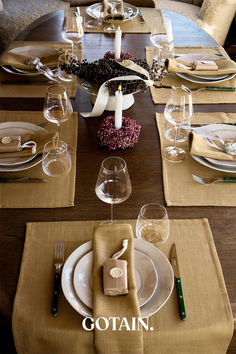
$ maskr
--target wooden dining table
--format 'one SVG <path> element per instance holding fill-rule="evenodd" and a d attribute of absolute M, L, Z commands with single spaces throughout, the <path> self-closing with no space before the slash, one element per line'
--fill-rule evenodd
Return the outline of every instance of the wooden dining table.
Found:
<path fill-rule="evenodd" d="M 111 152 L 98 146 L 96 133 L 101 119 L 112 113 L 105 111 L 101 117 L 84 118 L 78 113 L 78 133 L 76 186 L 74 207 L 63 208 L 31 209 L 1 209 L 0 214 L 0 347 L 1 353 L 15 353 L 15 348 L 11 328 L 11 320 L 13 304 L 20 268 L 27 222 L 68 221 L 81 220 L 101 220 L 109 218 L 110 206 L 98 199 L 95 193 L 95 185 L 101 163 L 103 159 L 109 156 L 120 156 L 126 160 L 132 185 L 132 192 L 129 199 L 115 207 L 115 219 L 136 219 L 141 206 L 150 202 L 156 202 L 165 205 L 162 180 L 162 166 L 159 139 L 155 118 L 155 112 L 163 113 L 164 105 L 154 105 L 148 88 L 146 93 L 140 92 L 135 95 L 135 102 L 133 106 L 124 112 L 124 116 L 135 119 L 142 127 L 139 142 L 133 148 Z M 235 209 L 231 207 L 196 206 L 190 207 L 173 207 L 167 207 L 169 218 L 174 219 L 208 218 L 222 268 L 234 319 L 236 321 L 236 279 L 235 275 L 236 263 L 236 224 Z M 190 20 L 182 16 L 169 12 L 172 21 L 175 46 L 216 46 L 217 44 L 206 32 Z M 56 11 L 37 20 L 24 31 L 17 39 L 27 41 L 62 41 L 61 30 L 63 19 L 63 11 Z M 83 58 L 93 61 L 102 57 L 106 51 L 113 49 L 114 35 L 101 33 L 85 33 L 83 40 Z M 151 46 L 150 34 L 122 34 L 122 51 L 131 53 L 138 58 L 145 58 L 145 47 Z M 40 98 L 8 98 L 0 98 L 0 110 L 42 111 L 44 100 Z M 75 112 L 91 111 L 92 107 L 89 94 L 84 91 L 79 87 L 75 98 L 71 100 Z M 232 104 L 203 104 L 194 106 L 194 112 L 236 112 L 236 102 Z M 236 353 L 236 340 L 234 335 L 227 353 Z"/>

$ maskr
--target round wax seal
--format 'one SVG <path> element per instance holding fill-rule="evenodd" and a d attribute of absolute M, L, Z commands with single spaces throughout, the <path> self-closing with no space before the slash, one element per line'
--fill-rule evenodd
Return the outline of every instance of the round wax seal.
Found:
<path fill-rule="evenodd" d="M 3 144 L 7 144 L 11 142 L 11 138 L 9 137 L 3 137 L 1 140 L 1 141 Z"/>
<path fill-rule="evenodd" d="M 118 278 L 122 276 L 123 274 L 123 272 L 121 268 L 115 267 L 111 269 L 110 268 L 109 274 L 114 278 Z"/>

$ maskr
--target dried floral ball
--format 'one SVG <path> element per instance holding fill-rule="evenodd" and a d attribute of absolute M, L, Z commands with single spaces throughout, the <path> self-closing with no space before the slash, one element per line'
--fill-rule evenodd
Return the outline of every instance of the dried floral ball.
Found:
<path fill-rule="evenodd" d="M 121 50 L 120 55 L 120 59 L 116 61 L 129 60 L 136 61 L 137 59 L 133 56 L 134 55 L 128 52 L 122 52 Z M 104 58 L 111 59 L 115 59 L 115 56 L 113 52 L 109 51 L 105 53 Z"/>
<path fill-rule="evenodd" d="M 110 150 L 124 149 L 129 148 L 134 146 L 134 144 L 138 142 L 138 138 L 140 133 L 141 127 L 136 121 L 130 118 L 126 117 L 122 117 L 122 126 L 119 130 L 115 128 L 115 116 L 107 116 L 102 122 L 97 133 L 98 141 L 99 144 L 106 147 Z"/>

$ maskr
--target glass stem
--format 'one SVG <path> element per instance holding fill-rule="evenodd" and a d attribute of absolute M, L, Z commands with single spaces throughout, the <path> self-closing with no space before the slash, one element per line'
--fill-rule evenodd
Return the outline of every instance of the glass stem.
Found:
<path fill-rule="evenodd" d="M 114 204 L 111 204 L 111 222 L 113 225 L 114 221 Z"/>
<path fill-rule="evenodd" d="M 72 57 L 74 54 L 74 41 L 72 41 Z"/>
<path fill-rule="evenodd" d="M 57 124 L 57 146 L 58 146 L 61 136 L 61 125 L 59 124 Z"/>
<path fill-rule="evenodd" d="M 180 128 L 179 124 L 176 124 L 175 127 L 175 133 L 174 140 L 174 144 L 175 150 L 177 147 L 177 141 L 179 133 L 179 126 Z"/>

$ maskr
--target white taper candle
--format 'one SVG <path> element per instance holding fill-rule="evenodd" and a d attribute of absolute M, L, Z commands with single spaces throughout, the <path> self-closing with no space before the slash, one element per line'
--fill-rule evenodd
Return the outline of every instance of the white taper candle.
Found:
<path fill-rule="evenodd" d="M 122 126 L 122 101 L 123 95 L 121 89 L 121 85 L 119 85 L 118 89 L 119 90 L 115 92 L 115 127 L 116 129 L 120 129 Z"/>
<path fill-rule="evenodd" d="M 115 60 L 116 60 L 120 59 L 121 45 L 121 40 L 122 32 L 119 26 L 115 33 L 115 51 L 114 49 L 115 55 Z"/>

